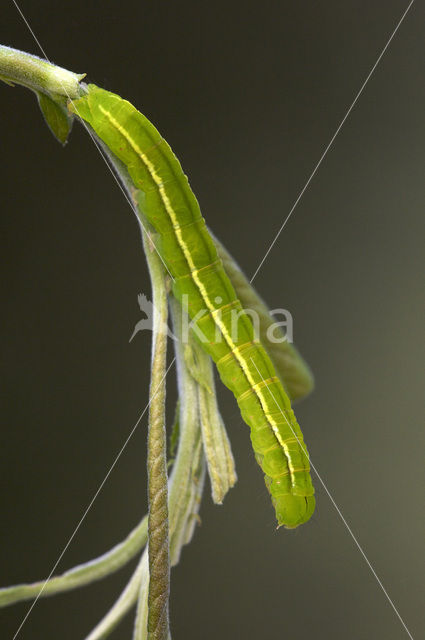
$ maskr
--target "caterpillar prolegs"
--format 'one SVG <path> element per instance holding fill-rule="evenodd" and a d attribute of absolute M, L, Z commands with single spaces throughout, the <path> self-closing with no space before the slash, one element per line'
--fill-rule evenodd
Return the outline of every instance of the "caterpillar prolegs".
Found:
<path fill-rule="evenodd" d="M 177 159 L 169 146 L 156 129 L 135 107 L 118 96 L 89 84 L 87 95 L 70 104 L 70 110 L 89 124 L 107 147 L 125 165 L 134 186 L 133 196 L 140 211 L 157 233 L 156 247 L 173 279 L 172 292 L 179 301 L 188 300 L 188 314 L 194 319 L 203 347 L 215 362 L 222 381 L 235 395 L 244 421 L 250 426 L 252 443 L 256 458 L 265 474 L 265 480 L 275 508 L 278 524 L 293 528 L 307 521 L 313 513 L 315 504 L 308 454 L 288 397 L 265 349 L 255 337 L 252 322 L 245 313 L 219 257 L 214 243 L 208 232 L 197 201 Z"/>

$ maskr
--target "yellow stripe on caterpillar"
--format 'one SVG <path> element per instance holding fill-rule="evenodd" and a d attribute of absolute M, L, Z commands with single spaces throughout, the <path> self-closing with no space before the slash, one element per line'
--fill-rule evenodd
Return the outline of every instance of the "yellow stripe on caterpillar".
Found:
<path fill-rule="evenodd" d="M 247 397 L 253 393 L 255 393 L 260 399 L 261 397 L 260 390 L 266 387 L 271 384 L 281 382 L 277 376 L 274 376 L 267 379 L 251 385 L 250 389 L 241 394 L 237 399 L 239 401 L 243 401 Z M 264 414 L 268 417 L 266 413 Z"/>

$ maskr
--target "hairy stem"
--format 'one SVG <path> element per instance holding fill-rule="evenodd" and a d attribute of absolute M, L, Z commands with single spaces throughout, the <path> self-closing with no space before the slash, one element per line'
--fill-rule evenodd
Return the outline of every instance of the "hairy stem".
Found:
<path fill-rule="evenodd" d="M 0 44 L 0 79 L 10 84 L 19 84 L 38 92 L 42 92 L 53 98 L 61 96 L 65 98 L 74 99 L 81 95 L 80 81 L 84 78 L 86 74 L 77 74 L 60 67 L 38 57 Z"/>
<path fill-rule="evenodd" d="M 85 640 L 99 640 L 108 637 L 124 617 L 134 604 L 137 598 L 139 592 L 145 566 L 145 556 L 143 555 L 136 568 L 130 580 L 123 591 L 120 596 L 101 621 L 96 626 L 86 637 Z"/>
<path fill-rule="evenodd" d="M 148 470 L 148 492 L 149 506 L 148 529 L 149 576 L 148 613 L 148 638 L 152 640 L 167 640 L 169 624 L 168 615 L 168 604 L 170 584 L 168 501 L 168 484 L 166 460 L 165 399 L 166 356 L 167 352 L 167 323 L 168 311 L 166 287 L 163 266 L 144 233 L 144 245 L 152 284 L 154 313 L 151 377 L 147 466 Z"/>
<path fill-rule="evenodd" d="M 61 575 L 52 577 L 47 581 L 43 580 L 30 584 L 20 584 L 0 589 L 0 607 L 31 599 L 53 595 L 80 587 L 101 579 L 117 571 L 131 560 L 143 547 L 147 540 L 147 516 L 140 522 L 125 539 L 110 550 L 99 557 L 85 563 L 72 568 Z"/>

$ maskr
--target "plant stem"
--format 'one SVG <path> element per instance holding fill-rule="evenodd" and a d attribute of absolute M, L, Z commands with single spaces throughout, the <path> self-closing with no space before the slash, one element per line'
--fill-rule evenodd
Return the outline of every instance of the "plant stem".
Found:
<path fill-rule="evenodd" d="M 154 313 L 151 376 L 147 466 L 148 470 L 148 491 L 149 507 L 148 530 L 149 574 L 148 617 L 148 638 L 152 640 L 167 640 L 169 624 L 168 615 L 168 604 L 170 585 L 168 502 L 168 484 L 166 460 L 165 399 L 166 356 L 167 352 L 167 323 L 168 311 L 166 287 L 163 266 L 157 254 L 153 249 L 145 234 L 143 234 L 144 244 L 152 285 Z"/>
<path fill-rule="evenodd" d="M 125 588 L 118 599 L 103 618 L 89 634 L 85 638 L 85 640 L 99 640 L 108 637 L 124 617 L 134 604 L 137 599 L 145 567 L 145 556 L 143 555 Z"/>
<path fill-rule="evenodd" d="M 85 74 L 76 74 L 53 64 L 36 56 L 8 47 L 0 45 L 0 79 L 11 84 L 19 84 L 38 92 L 44 93 L 53 98 L 59 96 L 72 99 L 77 98 L 81 93 L 80 81 L 85 77 Z"/>
<path fill-rule="evenodd" d="M 182 330 L 183 319 L 181 306 L 174 298 L 170 296 L 170 307 L 173 324 L 173 329 L 176 339 L 174 343 L 176 360 L 178 391 L 180 402 L 179 434 L 178 449 L 174 465 L 171 473 L 169 498 L 170 510 L 170 554 L 172 567 L 178 563 L 183 545 L 187 544 L 190 540 L 197 520 L 204 483 L 205 469 L 204 452 L 200 424 L 198 393 L 199 383 L 194 379 L 189 370 L 184 355 L 185 345 L 183 341 Z M 190 336 L 191 342 L 194 337 Z"/>
<path fill-rule="evenodd" d="M 53 595 L 80 587 L 101 579 L 117 571 L 126 564 L 143 548 L 147 540 L 147 516 L 144 516 L 143 520 L 135 527 L 125 539 L 110 550 L 99 557 L 85 563 L 72 568 L 61 575 L 52 577 L 47 581 L 43 580 L 30 584 L 20 584 L 0 589 L 0 607 L 31 599 Z"/>

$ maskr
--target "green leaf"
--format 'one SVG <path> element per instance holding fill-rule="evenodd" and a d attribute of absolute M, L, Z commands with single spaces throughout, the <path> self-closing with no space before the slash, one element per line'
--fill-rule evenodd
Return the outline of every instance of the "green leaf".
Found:
<path fill-rule="evenodd" d="M 190 332 L 189 336 L 190 342 L 184 346 L 184 357 L 187 368 L 191 377 L 195 380 L 199 407 L 199 411 L 204 451 L 207 463 L 213 501 L 221 505 L 229 489 L 233 487 L 237 480 L 234 461 L 228 436 L 218 408 L 214 380 L 214 376 L 211 359 L 198 342 L 194 333 Z"/>
<path fill-rule="evenodd" d="M 16 86 L 15 85 L 10 79 L 4 76 L 0 75 L 0 81 L 2 81 L 8 85 L 12 87 Z"/>
<path fill-rule="evenodd" d="M 48 126 L 53 134 L 62 145 L 66 144 L 69 135 L 72 127 L 73 119 L 68 113 L 65 105 L 55 101 L 42 92 L 36 92 L 39 105 Z"/>
<path fill-rule="evenodd" d="M 212 394 L 214 393 L 210 382 L 210 376 L 208 360 L 199 357 L 199 353 L 190 344 L 186 344 L 184 348 L 184 358 L 189 371 L 191 375 L 208 393 Z"/>
<path fill-rule="evenodd" d="M 268 307 L 256 291 L 231 255 L 215 236 L 211 233 L 226 272 L 244 308 L 255 312 L 259 320 L 259 336 L 262 343 L 273 363 L 277 374 L 280 378 L 292 401 L 300 400 L 308 395 L 314 389 L 314 380 L 311 370 L 293 343 L 283 340 L 284 335 L 280 327 L 274 327 L 274 334 L 280 334 L 281 340 L 269 341 L 269 330 L 275 324 L 275 320 L 269 311 Z"/>
<path fill-rule="evenodd" d="M 78 565 L 62 574 L 28 584 L 20 584 L 0 589 L 0 608 L 15 603 L 65 592 L 86 585 L 103 578 L 117 571 L 131 560 L 146 545 L 148 528 L 147 515 L 142 520 L 130 533 L 124 540 L 102 555 L 88 562 Z"/>

